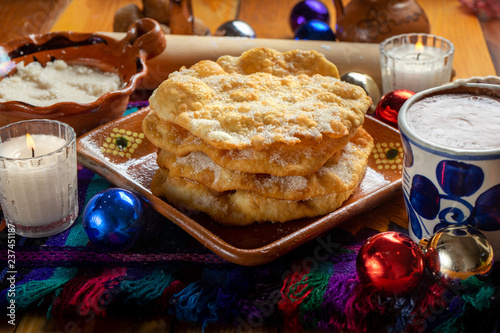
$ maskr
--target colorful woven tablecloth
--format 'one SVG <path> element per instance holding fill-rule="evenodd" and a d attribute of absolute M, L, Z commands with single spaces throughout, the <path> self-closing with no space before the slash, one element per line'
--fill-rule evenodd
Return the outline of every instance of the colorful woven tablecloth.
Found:
<path fill-rule="evenodd" d="M 176 225 L 154 211 L 150 211 L 147 225 L 132 248 L 123 252 L 103 251 L 91 244 L 83 228 L 81 215 L 71 228 L 53 237 L 33 239 L 16 236 L 15 251 L 15 275 L 8 265 L 7 229 L 2 215 L 0 227 L 0 254 L 2 261 L 0 268 L 0 308 L 6 311 L 11 301 L 9 294 L 15 281 L 15 298 L 16 311 L 34 307 L 46 307 L 48 316 L 61 316 L 76 318 L 89 315 L 110 316 L 128 314 L 155 313 L 172 315 L 181 320 L 203 324 L 218 323 L 233 324 L 245 330 L 264 325 L 279 325 L 294 331 L 315 327 L 327 331 L 351 330 L 355 331 L 422 332 L 426 331 L 447 332 L 490 332 L 496 330 L 500 322 L 500 269 L 497 264 L 488 278 L 482 279 L 473 277 L 463 281 L 453 281 L 445 285 L 437 284 L 431 279 L 422 282 L 418 290 L 410 295 L 390 295 L 379 292 L 368 292 L 359 281 L 356 272 L 356 260 L 357 252 L 366 239 L 380 231 L 365 226 L 354 235 L 341 228 L 337 228 L 270 263 L 254 267 L 243 267 L 226 261 L 204 247 Z M 78 169 L 80 213 L 94 195 L 113 185 L 84 167 Z M 406 233 L 406 229 L 396 224 L 389 224 L 386 229 Z M 143 104 L 130 104 L 128 113 L 138 109 Z"/>

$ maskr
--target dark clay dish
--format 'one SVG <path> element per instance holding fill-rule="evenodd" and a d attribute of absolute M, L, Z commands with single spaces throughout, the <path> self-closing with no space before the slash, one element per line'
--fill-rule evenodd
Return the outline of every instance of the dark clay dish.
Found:
<path fill-rule="evenodd" d="M 122 85 L 120 89 L 106 93 L 93 102 L 89 103 L 62 102 L 47 106 L 34 106 L 27 103 L 16 101 L 9 101 L 0 103 L 0 126 L 23 120 L 36 119 L 50 119 L 57 120 L 70 124 L 79 136 L 101 125 L 122 117 L 128 103 L 130 96 L 147 73 L 146 60 L 160 54 L 166 47 L 165 37 L 160 26 L 156 21 L 149 19 L 141 19 L 131 26 L 123 39 L 117 40 L 103 34 L 91 33 L 59 32 L 28 36 L 2 45 L 4 51 L 10 62 L 9 67 L 14 68 L 1 78 L 14 74 L 16 70 L 15 65 L 23 60 L 25 65 L 35 61 L 45 64 L 56 59 L 63 60 L 69 64 L 79 64 L 97 68 L 105 72 L 115 72 L 121 77 Z"/>

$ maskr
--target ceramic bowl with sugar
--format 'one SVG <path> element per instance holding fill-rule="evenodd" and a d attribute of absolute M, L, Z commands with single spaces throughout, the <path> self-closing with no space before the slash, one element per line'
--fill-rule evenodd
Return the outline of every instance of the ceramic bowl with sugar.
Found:
<path fill-rule="evenodd" d="M 145 18 L 138 21 L 131 26 L 123 39 L 118 40 L 104 34 L 92 33 L 58 32 L 36 35 L 32 35 L 16 40 L 1 45 L 3 54 L 0 66 L 1 79 L 14 76 L 17 71 L 17 65 L 22 62 L 26 66 L 33 62 L 39 62 L 43 68 L 57 60 L 61 60 L 69 66 L 75 65 L 93 68 L 105 73 L 116 73 L 120 80 L 118 88 L 105 93 L 91 102 L 74 102 L 69 97 L 67 101 L 59 101 L 50 105 L 37 105 L 33 103 L 17 100 L 7 100 L 0 102 L 0 126 L 4 126 L 18 121 L 32 119 L 50 119 L 64 122 L 73 127 L 78 135 L 85 133 L 101 125 L 121 117 L 125 110 L 131 95 L 139 83 L 147 74 L 146 60 L 160 54 L 166 48 L 166 42 L 164 34 L 159 24 L 154 20 Z"/>

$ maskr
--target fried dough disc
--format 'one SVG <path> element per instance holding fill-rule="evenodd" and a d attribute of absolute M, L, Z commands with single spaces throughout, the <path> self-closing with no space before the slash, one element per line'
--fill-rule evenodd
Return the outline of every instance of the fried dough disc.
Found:
<path fill-rule="evenodd" d="M 179 125 L 211 146 L 217 149 L 262 149 L 271 147 L 278 143 L 294 145 L 304 140 L 319 143 L 326 137 L 341 138 L 356 130 L 363 123 L 365 114 L 372 101 L 361 87 L 340 81 L 338 78 L 316 74 L 310 76 L 305 74 L 281 76 L 289 73 L 285 71 L 260 72 L 248 73 L 249 70 L 261 70 L 259 66 L 246 66 L 247 73 L 228 73 L 217 63 L 205 59 L 189 68 L 172 73 L 154 92 L 149 100 L 151 108 L 160 119 Z M 314 57 L 306 57 L 307 52 L 314 54 L 309 50 L 289 54 L 286 59 L 288 67 L 296 69 L 301 64 L 309 64 Z M 281 64 L 285 58 L 267 58 L 263 66 L 285 68 Z M 295 70 L 290 73 L 298 73 L 304 70 Z M 279 62 L 279 64 L 272 63 L 271 59 Z"/>
<path fill-rule="evenodd" d="M 339 74 L 336 66 L 329 61 L 320 53 L 315 51 L 295 50 L 282 53 L 273 49 L 260 47 L 249 50 L 243 53 L 238 57 L 226 55 L 219 58 L 216 62 L 228 73 L 249 74 L 259 72 L 263 72 L 272 74 L 276 76 L 281 76 L 305 74 L 310 76 L 316 74 L 333 77 L 339 79 Z"/>
<path fill-rule="evenodd" d="M 349 191 L 316 197 L 308 200 L 298 201 L 290 201 L 264 197 L 256 193 L 242 190 L 223 192 L 216 192 L 194 181 L 179 177 L 168 177 L 168 169 L 159 168 L 153 177 L 151 187 L 153 194 L 166 200 L 177 207 L 186 207 L 207 213 L 214 220 L 225 225 L 242 226 L 258 222 L 270 221 L 275 222 L 284 222 L 305 217 L 313 217 L 326 214 L 335 210 L 354 192 L 355 188 Z"/>
<path fill-rule="evenodd" d="M 181 127 L 170 122 L 162 121 L 157 117 L 155 112 L 151 111 L 145 118 L 143 122 L 143 131 L 147 137 L 155 146 L 179 157 L 185 156 L 193 152 L 200 151 L 209 156 L 212 161 L 224 168 L 236 171 L 252 173 L 263 173 L 278 176 L 298 176 L 311 174 L 319 169 L 326 161 L 343 148 L 355 133 L 351 133 L 339 139 L 325 137 L 319 145 L 312 140 L 305 140 L 297 145 L 291 146 L 284 144 L 276 144 L 271 147 L 259 150 L 250 148 L 230 150 L 224 149 L 216 149 L 190 133 Z"/>
<path fill-rule="evenodd" d="M 219 192 L 238 190 L 244 190 L 254 192 L 265 197 L 298 201 L 326 195 L 330 193 L 336 193 L 348 191 L 355 187 L 363 176 L 370 153 L 373 148 L 373 139 L 364 129 L 360 128 L 357 133 L 344 148 L 343 150 L 331 158 L 316 172 L 310 175 L 281 177 L 265 174 L 246 173 L 222 168 L 216 164 L 203 152 L 194 152 L 184 157 L 177 157 L 164 150 L 160 150 L 157 161 L 159 166 L 168 169 L 170 177 L 181 177 L 196 181 L 212 190 Z"/>

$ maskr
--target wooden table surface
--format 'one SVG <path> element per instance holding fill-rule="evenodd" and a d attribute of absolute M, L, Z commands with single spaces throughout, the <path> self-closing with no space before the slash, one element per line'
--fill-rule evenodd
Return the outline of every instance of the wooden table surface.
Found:
<path fill-rule="evenodd" d="M 133 2 L 142 8 L 141 0 L 107 0 L 103 1 L 89 0 L 19 0 L 0 2 L 0 11 L 2 18 L 0 29 L 0 43 L 32 33 L 42 33 L 50 31 L 69 30 L 82 32 L 105 31 L 112 31 L 114 14 L 117 9 Z M 466 78 L 474 76 L 500 75 L 500 20 L 481 22 L 473 15 L 464 10 L 458 0 L 417 0 L 425 11 L 431 23 L 431 33 L 447 38 L 455 45 L 454 67 L 457 78 Z M 228 20 L 237 18 L 251 24 L 259 38 L 270 38 L 291 39 L 293 35 L 288 23 L 289 13 L 298 0 L 253 0 L 237 2 L 230 0 L 193 0 L 194 14 L 205 22 L 213 33 L 220 24 Z M 180 322 L 174 318 L 164 317 L 104 319 L 94 318 L 78 325 L 77 330 L 69 326 L 73 322 L 53 319 L 47 320 L 44 311 L 31 311 L 21 315 L 15 327 L 7 325 L 5 318 L 0 321 L 0 331 L 11 332 L 168 332 L 178 331 L 195 332 L 201 331 L 201 326 Z M 387 202 L 353 219 L 344 228 L 356 229 L 366 220 L 373 221 L 375 229 L 377 224 L 383 226 L 391 222 L 407 227 L 407 218 L 402 197 L 400 193 Z M 232 327 L 209 326 L 206 331 L 233 332 Z M 260 332 L 276 332 L 280 330 L 275 326 L 256 329 Z M 333 16 L 335 12 L 332 1 L 324 0 Z"/>

